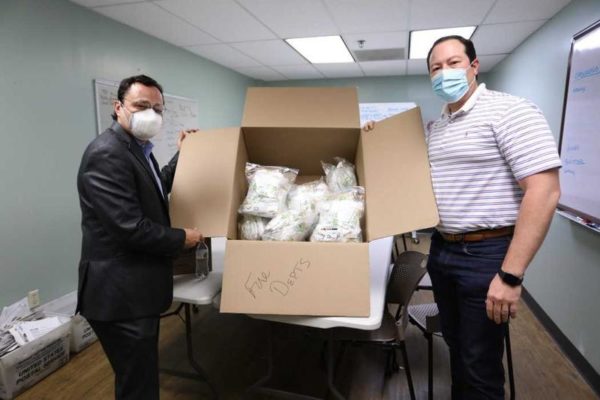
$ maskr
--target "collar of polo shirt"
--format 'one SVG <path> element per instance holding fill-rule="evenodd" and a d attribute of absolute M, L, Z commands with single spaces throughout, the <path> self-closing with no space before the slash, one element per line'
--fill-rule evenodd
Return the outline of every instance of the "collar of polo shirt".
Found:
<path fill-rule="evenodd" d="M 448 103 L 443 106 L 441 114 L 445 117 L 454 117 L 466 113 L 471 110 L 474 106 L 478 98 L 486 89 L 486 83 L 481 83 L 465 103 L 460 109 L 453 113 L 449 112 Z"/>

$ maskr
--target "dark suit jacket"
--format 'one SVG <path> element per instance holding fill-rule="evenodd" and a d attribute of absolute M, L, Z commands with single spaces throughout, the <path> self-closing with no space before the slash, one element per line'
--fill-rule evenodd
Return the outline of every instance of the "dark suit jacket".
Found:
<path fill-rule="evenodd" d="M 140 145 L 115 122 L 112 126 L 90 143 L 82 158 L 77 180 L 82 218 L 82 248 L 79 268 L 78 309 L 84 317 L 92 320 L 109 321 L 132 319 L 159 314 L 167 309 L 172 301 L 172 257 L 184 247 L 185 231 L 170 227 L 167 194 L 171 190 L 177 159 L 177 154 L 161 172 L 164 197 L 161 193 Z"/>

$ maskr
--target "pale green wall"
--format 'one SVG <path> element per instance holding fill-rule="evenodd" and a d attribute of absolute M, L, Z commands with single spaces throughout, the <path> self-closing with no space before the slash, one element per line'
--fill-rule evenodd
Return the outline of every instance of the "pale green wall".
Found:
<path fill-rule="evenodd" d="M 425 122 L 436 119 L 439 116 L 443 103 L 434 96 L 431 90 L 431 84 L 428 76 L 421 75 L 419 76 L 381 77 L 359 78 L 332 79 L 312 80 L 299 80 L 268 82 L 264 85 L 271 86 L 349 86 L 358 88 L 359 102 L 363 103 L 372 102 L 415 102 L 421 109 L 423 119 Z"/>
<path fill-rule="evenodd" d="M 556 215 L 545 242 L 526 274 L 526 288 L 545 311 L 596 370 L 600 372 L 600 343 L 598 339 L 600 330 L 599 295 L 598 285 L 600 281 L 600 235 Z M 546 116 L 557 140 L 559 136 L 569 52 L 571 39 L 574 34 L 600 19 L 600 0 L 575 0 L 527 40 L 510 56 L 494 69 L 488 80 L 492 88 L 529 98 L 539 106 Z M 600 182 L 589 182 L 596 185 Z"/>
<path fill-rule="evenodd" d="M 254 81 L 183 50 L 127 27 L 65 0 L 3 0 L 0 5 L 0 179 L 2 190 L 0 213 L 0 307 L 23 297 L 29 289 L 38 288 L 44 302 L 76 289 L 77 267 L 81 237 L 79 207 L 76 186 L 76 173 L 83 150 L 94 137 L 96 126 L 92 79 L 97 78 L 116 80 L 138 73 L 145 73 L 157 79 L 169 93 L 199 99 L 201 127 L 220 127 L 240 124 L 245 88 Z"/>

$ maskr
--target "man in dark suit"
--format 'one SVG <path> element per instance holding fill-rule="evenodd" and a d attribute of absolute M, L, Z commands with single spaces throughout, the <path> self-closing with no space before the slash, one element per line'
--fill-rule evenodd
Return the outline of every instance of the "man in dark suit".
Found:
<path fill-rule="evenodd" d="M 161 86 L 150 77 L 141 75 L 124 79 L 120 84 L 114 110 L 112 126 L 91 142 L 83 155 L 77 180 L 82 216 L 82 249 L 79 267 L 78 309 L 94 329 L 115 373 L 115 395 L 117 399 L 137 399 L 150 400 L 159 398 L 158 369 L 158 348 L 159 316 L 171 305 L 173 292 L 172 259 L 180 250 L 194 246 L 204 238 L 197 229 L 176 229 L 170 227 L 167 196 L 171 189 L 177 162 L 177 155 L 160 171 L 152 153 L 152 144 L 149 140 L 160 131 L 164 104 Z M 178 146 L 185 137 L 188 132 L 181 132 Z"/>

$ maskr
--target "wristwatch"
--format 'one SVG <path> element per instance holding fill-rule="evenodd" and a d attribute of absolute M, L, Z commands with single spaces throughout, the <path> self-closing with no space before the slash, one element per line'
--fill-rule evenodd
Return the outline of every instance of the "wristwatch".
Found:
<path fill-rule="evenodd" d="M 498 272 L 499 277 L 503 280 L 502 281 L 512 287 L 516 287 L 521 285 L 524 277 L 519 277 L 512 274 L 504 271 L 501 268 Z"/>

